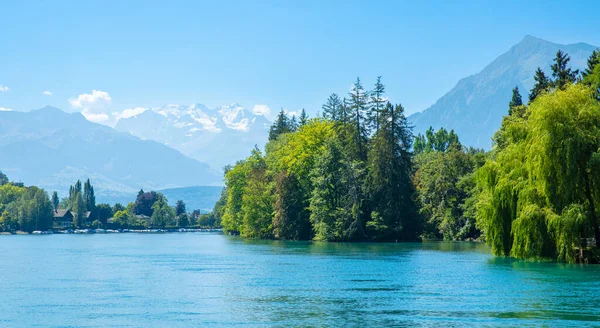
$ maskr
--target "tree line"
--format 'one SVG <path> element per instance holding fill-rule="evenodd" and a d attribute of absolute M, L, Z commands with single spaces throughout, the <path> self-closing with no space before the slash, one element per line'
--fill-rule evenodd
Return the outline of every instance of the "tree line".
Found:
<path fill-rule="evenodd" d="M 534 73 L 535 82 L 526 105 L 516 87 L 499 131 L 494 135 L 492 150 L 488 152 L 463 146 L 454 131 L 428 129 L 424 135 L 413 135 L 401 104 L 393 105 L 385 99 L 385 87 L 379 77 L 371 91 L 366 90 L 358 78 L 346 98 L 333 93 L 323 106 L 320 117 L 308 119 L 304 111 L 300 121 L 281 110 L 270 130 L 269 139 L 264 151 L 256 147 L 247 158 L 225 168 L 225 186 L 220 202 L 223 228 L 230 233 L 252 238 L 333 241 L 407 241 L 429 238 L 453 240 L 483 240 L 490 245 L 494 254 L 532 259 L 552 259 L 571 262 L 597 261 L 600 238 L 598 211 L 600 204 L 600 79 L 599 51 L 593 51 L 583 72 L 570 68 L 568 54 L 558 51 L 551 67 L 552 74 L 548 77 L 540 67 Z"/>
<path fill-rule="evenodd" d="M 60 210 L 72 213 L 72 221 L 69 228 L 129 228 L 133 229 L 156 228 L 220 228 L 220 220 L 214 212 L 202 213 L 198 209 L 188 213 L 185 203 L 179 199 L 175 206 L 170 206 L 167 199 L 163 194 L 154 191 L 146 192 L 140 190 L 135 201 L 124 206 L 119 203 L 112 205 L 106 203 L 96 204 L 94 188 L 89 179 L 83 183 L 79 180 L 69 187 L 69 196 L 61 199 L 55 190 L 50 197 L 43 189 L 33 186 L 26 187 L 21 183 L 10 182 L 7 176 L 0 171 L 0 231 L 44 231 L 64 228 L 54 225 L 54 217 Z M 218 202 L 214 211 L 220 211 L 220 206 Z"/>

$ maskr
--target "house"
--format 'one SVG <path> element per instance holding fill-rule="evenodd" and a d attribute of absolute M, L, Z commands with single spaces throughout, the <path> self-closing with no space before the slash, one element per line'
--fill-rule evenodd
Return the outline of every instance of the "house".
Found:
<path fill-rule="evenodd" d="M 151 217 L 147 216 L 142 214 L 143 215 L 135 215 L 135 216 L 138 221 L 145 222 L 147 227 L 150 227 L 151 223 Z"/>
<path fill-rule="evenodd" d="M 73 223 L 73 215 L 71 211 L 64 209 L 55 209 L 54 214 L 53 223 L 53 227 L 55 228 L 59 228 L 59 229 L 71 227 Z"/>
<path fill-rule="evenodd" d="M 68 228 L 72 226 L 74 217 L 77 213 L 64 209 L 55 209 L 54 214 L 53 224 L 53 228 L 60 229 Z M 90 224 L 90 216 L 92 212 L 88 211 L 84 213 L 83 220 L 84 221 L 79 224 L 86 225 Z"/>

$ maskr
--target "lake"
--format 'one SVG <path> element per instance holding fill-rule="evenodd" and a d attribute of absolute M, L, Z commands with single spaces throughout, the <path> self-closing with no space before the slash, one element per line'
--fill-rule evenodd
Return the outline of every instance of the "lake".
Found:
<path fill-rule="evenodd" d="M 325 326 L 329 327 L 420 326 L 460 326 L 469 325 L 508 326 L 542 325 L 555 326 L 600 326 L 600 266 L 525 262 L 492 257 L 484 244 L 442 242 L 382 244 L 364 243 L 321 243 L 242 240 L 236 237 L 206 233 L 173 233 L 168 234 L 45 235 L 39 236 L 0 236 L 0 327 L 179 327 L 202 326 Z"/>

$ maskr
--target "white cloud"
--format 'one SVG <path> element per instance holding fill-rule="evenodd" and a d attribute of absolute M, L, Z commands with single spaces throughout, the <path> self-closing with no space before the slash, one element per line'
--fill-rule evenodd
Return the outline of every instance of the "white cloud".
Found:
<path fill-rule="evenodd" d="M 285 109 L 284 108 L 284 112 L 291 118 L 293 116 L 295 116 L 297 119 L 300 115 L 300 111 L 293 111 Z"/>
<path fill-rule="evenodd" d="M 6 92 L 10 89 L 8 87 L 1 84 L 0 85 L 0 92 Z"/>
<path fill-rule="evenodd" d="M 52 96 L 52 92 L 47 90 L 45 91 L 43 91 L 42 94 L 48 96 Z"/>
<path fill-rule="evenodd" d="M 108 114 L 112 99 L 107 92 L 96 90 L 92 90 L 92 94 L 81 94 L 76 98 L 71 98 L 68 100 L 73 109 L 79 109 L 84 116 L 90 121 L 109 125 L 111 120 Z"/>
<path fill-rule="evenodd" d="M 257 115 L 261 115 L 270 120 L 271 118 L 271 112 L 270 108 L 266 105 L 262 104 L 258 104 L 253 107 L 253 114 Z"/>
<path fill-rule="evenodd" d="M 0 111 L 12 111 L 12 109 L 8 108 L 0 107 Z"/>
<path fill-rule="evenodd" d="M 113 117 L 115 117 L 117 121 L 124 118 L 128 118 L 136 116 L 143 113 L 148 110 L 148 108 L 140 107 L 136 107 L 134 108 L 130 108 L 126 109 L 119 113 L 120 112 L 114 112 L 112 113 Z"/>

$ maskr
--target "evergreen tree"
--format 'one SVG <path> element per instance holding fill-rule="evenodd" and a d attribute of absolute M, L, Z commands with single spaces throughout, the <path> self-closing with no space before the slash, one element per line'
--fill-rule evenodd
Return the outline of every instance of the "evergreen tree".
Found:
<path fill-rule="evenodd" d="M 594 73 L 594 70 L 596 66 L 600 63 L 600 49 L 595 49 L 592 53 L 587 60 L 587 65 L 586 69 L 582 72 L 582 76 L 584 80 L 587 76 L 588 76 Z"/>
<path fill-rule="evenodd" d="M 366 143 L 369 132 L 366 116 L 367 107 L 368 105 L 369 93 L 365 91 L 359 78 L 357 78 L 349 95 L 348 105 L 350 113 L 350 123 L 353 127 L 351 131 L 352 137 L 352 142 L 350 146 L 352 157 L 362 161 L 366 160 Z"/>
<path fill-rule="evenodd" d="M 380 122 L 380 114 L 384 109 L 386 100 L 384 99 L 385 87 L 381 82 L 381 76 L 378 76 L 376 83 L 372 92 L 371 93 L 371 98 L 369 115 L 368 117 L 371 128 L 374 129 L 375 133 L 379 130 Z"/>
<path fill-rule="evenodd" d="M 292 124 L 290 120 L 283 109 L 281 109 L 278 115 L 276 120 L 270 128 L 269 135 L 269 141 L 277 139 L 278 136 L 282 134 L 291 132 L 294 130 Z"/>
<path fill-rule="evenodd" d="M 76 191 L 73 197 L 73 201 L 71 204 L 71 209 L 73 216 L 73 226 L 78 228 L 83 227 L 86 223 L 86 204 L 81 192 L 82 191 Z"/>
<path fill-rule="evenodd" d="M 535 82 L 534 86 L 530 92 L 529 97 L 529 103 L 531 103 L 540 95 L 544 92 L 546 92 L 550 86 L 551 81 L 549 79 L 542 70 L 538 67 L 535 72 L 534 78 Z"/>
<path fill-rule="evenodd" d="M 304 107 L 301 111 L 301 113 L 299 119 L 299 126 L 303 126 L 307 124 L 308 120 L 308 117 L 306 113 Z"/>
<path fill-rule="evenodd" d="M 56 211 L 60 202 L 58 195 L 56 191 L 54 191 L 52 195 L 51 200 L 53 207 L 54 210 Z"/>
<path fill-rule="evenodd" d="M 519 92 L 518 86 L 514 86 L 516 87 L 512 90 L 512 96 L 511 100 L 509 104 L 509 116 L 512 111 L 513 106 L 514 107 L 521 106 L 523 105 L 522 98 Z"/>
<path fill-rule="evenodd" d="M 343 103 L 339 96 L 333 92 L 328 98 L 326 102 L 322 107 L 323 111 L 323 117 L 337 122 L 340 118 L 340 114 L 341 107 Z"/>
<path fill-rule="evenodd" d="M 95 209 L 95 198 L 94 189 L 92 185 L 91 184 L 89 179 L 88 178 L 84 184 L 84 191 L 83 196 L 87 212 L 88 211 L 92 211 L 92 213 Z"/>
<path fill-rule="evenodd" d="M 9 180 L 7 176 L 1 171 L 0 172 L 0 186 L 4 185 L 9 183 Z"/>
<path fill-rule="evenodd" d="M 176 204 L 175 210 L 176 214 L 174 215 L 179 216 L 187 212 L 186 210 L 186 206 L 184 202 L 182 200 L 178 200 Z"/>
<path fill-rule="evenodd" d="M 572 70 L 569 66 L 570 57 L 564 51 L 558 50 L 554 59 L 554 64 L 551 65 L 552 72 L 552 76 L 554 79 L 551 83 L 553 87 L 561 89 L 565 87 L 568 83 L 575 83 L 579 70 Z"/>
<path fill-rule="evenodd" d="M 412 145 L 412 133 L 401 105 L 393 106 L 388 103 L 384 110 L 382 124 L 379 131 L 374 137 L 373 144 L 369 152 L 367 187 L 369 198 L 374 201 L 372 211 L 369 220 L 366 225 L 367 231 L 372 238 L 379 240 L 394 240 L 398 239 L 411 240 L 417 239 L 421 231 L 421 225 L 414 200 L 415 192 L 412 182 L 412 156 L 410 152 Z"/>

